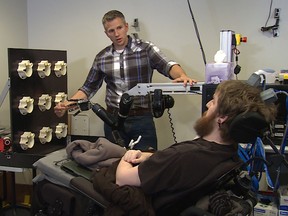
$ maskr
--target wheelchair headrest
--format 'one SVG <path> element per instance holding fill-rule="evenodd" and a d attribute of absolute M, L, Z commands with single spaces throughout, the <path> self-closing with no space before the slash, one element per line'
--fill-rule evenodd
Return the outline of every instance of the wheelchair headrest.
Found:
<path fill-rule="evenodd" d="M 239 143 L 255 143 L 257 138 L 258 137 L 262 138 L 264 133 L 269 127 L 269 123 L 265 120 L 263 116 L 256 112 L 249 112 L 247 113 L 243 113 L 239 115 L 231 122 L 230 129 L 230 134 L 233 139 L 234 140 Z"/>

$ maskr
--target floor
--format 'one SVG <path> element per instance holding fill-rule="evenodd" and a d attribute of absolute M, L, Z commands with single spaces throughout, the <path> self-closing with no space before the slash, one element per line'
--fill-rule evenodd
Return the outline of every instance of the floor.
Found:
<path fill-rule="evenodd" d="M 14 209 L 3 209 L 3 210 L 0 214 L 2 216 L 31 216 L 30 209 L 21 208 L 18 208 Z"/>
<path fill-rule="evenodd" d="M 14 184 L 12 183 L 16 180 L 13 180 L 13 173 L 9 172 L 5 172 L 5 176 L 4 173 L 0 171 L 0 216 L 31 216 L 29 205 L 32 192 L 32 186 L 30 185 Z M 15 208 L 12 208 L 13 204 L 9 204 L 11 203 L 15 203 L 15 202 L 20 205 L 23 205 Z M 25 205 L 23 201 L 24 199 L 25 201 L 25 196 L 29 197 L 29 202 L 25 202 Z M 4 199 L 5 201 L 1 200 Z M 12 201 L 15 200 L 14 202 Z M 2 204 L 2 209 L 1 207 Z M 27 207 L 22 207 L 25 206 Z"/>

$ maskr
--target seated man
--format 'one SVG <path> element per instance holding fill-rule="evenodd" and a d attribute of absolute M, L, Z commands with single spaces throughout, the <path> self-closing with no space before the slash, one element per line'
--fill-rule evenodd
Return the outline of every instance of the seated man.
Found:
<path fill-rule="evenodd" d="M 216 89 L 213 99 L 206 104 L 208 109 L 196 123 L 194 128 L 198 136 L 196 139 L 175 144 L 163 150 L 156 151 L 155 153 L 145 152 L 138 150 L 131 150 L 127 151 L 120 161 L 116 171 L 116 184 L 121 187 L 124 186 L 137 186 L 147 195 L 152 198 L 152 205 L 156 210 L 169 203 L 174 202 L 185 196 L 197 186 L 218 166 L 225 162 L 233 164 L 239 161 L 237 150 L 238 145 L 229 134 L 229 127 L 233 119 L 241 113 L 252 112 L 257 112 L 263 116 L 268 123 L 275 118 L 276 112 L 275 104 L 267 104 L 260 98 L 260 90 L 241 81 L 236 80 L 222 81 Z"/>
<path fill-rule="evenodd" d="M 155 152 L 154 154 L 142 152 L 138 150 L 131 150 L 126 153 L 119 163 L 116 173 L 116 182 L 119 186 L 128 185 L 140 186 L 146 194 L 163 194 L 164 198 L 167 194 L 172 198 L 174 193 L 194 186 L 212 171 L 217 164 L 224 160 L 228 160 L 237 156 L 237 145 L 228 134 L 229 125 L 234 118 L 241 113 L 252 111 L 259 112 L 269 122 L 275 117 L 275 108 L 273 104 L 268 105 L 263 102 L 260 96 L 260 90 L 240 81 L 232 80 L 220 83 L 216 90 L 212 100 L 206 104 L 208 109 L 200 119 L 196 122 L 195 129 L 199 137 L 191 141 L 187 141 L 175 144 L 164 150 Z M 177 200 L 177 196 L 171 199 Z"/>

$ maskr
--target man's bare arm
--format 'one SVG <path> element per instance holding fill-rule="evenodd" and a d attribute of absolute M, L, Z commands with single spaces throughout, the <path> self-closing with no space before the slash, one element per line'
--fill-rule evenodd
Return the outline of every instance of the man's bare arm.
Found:
<path fill-rule="evenodd" d="M 117 168 L 116 173 L 116 183 L 120 186 L 126 185 L 139 186 L 141 184 L 138 172 L 138 165 L 134 165 L 140 163 L 148 159 L 152 154 L 153 153 L 147 152 L 142 152 L 139 150 L 128 150 L 122 158 Z"/>

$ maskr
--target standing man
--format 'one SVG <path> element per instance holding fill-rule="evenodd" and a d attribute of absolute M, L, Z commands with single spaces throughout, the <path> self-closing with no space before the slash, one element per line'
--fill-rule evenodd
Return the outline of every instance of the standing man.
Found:
<path fill-rule="evenodd" d="M 111 10 L 104 15 L 102 21 L 107 37 L 112 41 L 111 45 L 105 48 L 97 54 L 86 80 L 82 87 L 73 95 L 71 99 L 90 99 L 100 88 L 105 80 L 106 84 L 106 93 L 105 102 L 109 113 L 113 115 L 118 115 L 120 101 L 122 94 L 135 86 L 139 83 L 150 83 L 152 80 L 153 71 L 156 70 L 165 76 L 173 80 L 173 82 L 183 82 L 183 85 L 191 85 L 197 81 L 189 78 L 177 62 L 169 60 L 153 43 L 131 38 L 127 33 L 129 28 L 124 16 L 120 11 L 115 10 Z M 144 150 L 149 148 L 157 149 L 157 139 L 155 126 L 150 106 L 151 102 L 149 96 L 135 97 L 128 117 L 124 123 L 124 127 L 119 129 L 120 135 L 124 140 L 127 148 L 131 139 L 136 140 L 140 134 L 142 138 L 134 148 Z M 57 116 L 62 117 L 68 108 L 69 101 L 57 104 L 54 109 Z M 111 141 L 116 142 L 113 138 L 111 128 L 106 124 L 104 124 L 105 137 Z"/>

